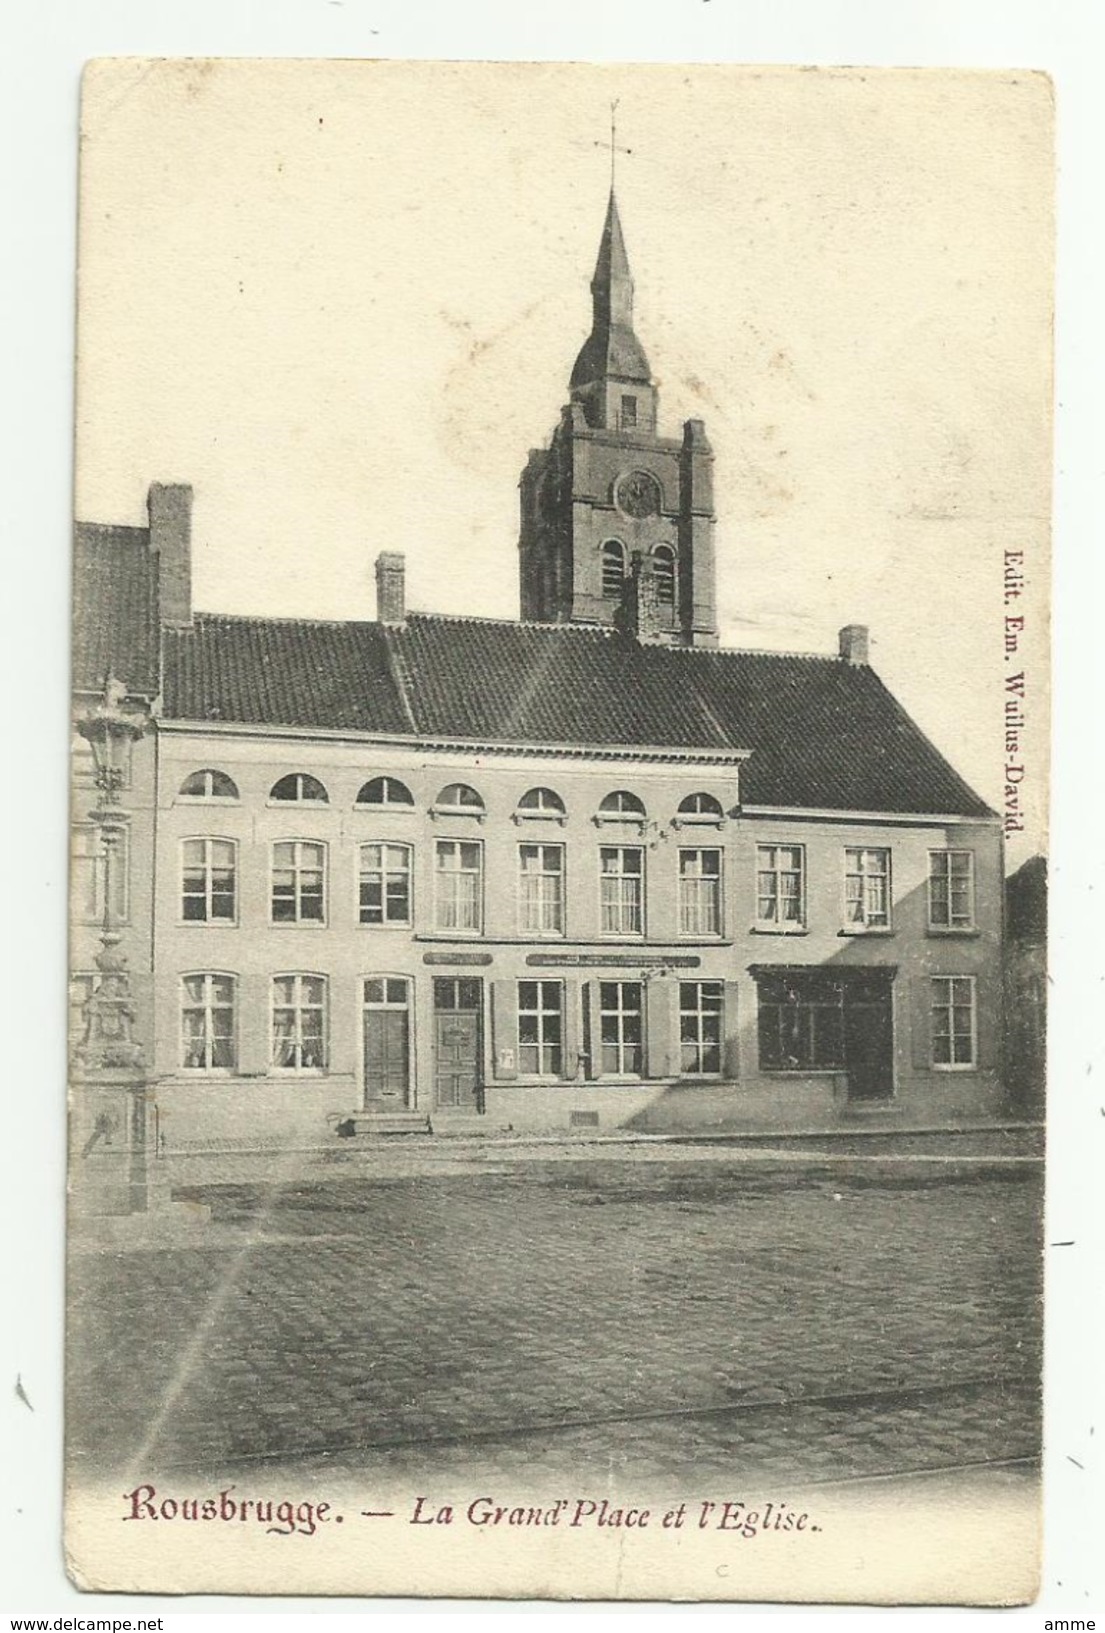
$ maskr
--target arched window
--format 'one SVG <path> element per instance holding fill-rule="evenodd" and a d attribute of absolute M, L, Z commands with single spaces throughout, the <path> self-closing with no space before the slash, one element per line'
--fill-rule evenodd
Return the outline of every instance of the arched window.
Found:
<path fill-rule="evenodd" d="M 317 1072 L 326 1070 L 328 1049 L 327 978 L 321 975 L 296 973 L 275 975 L 272 982 L 272 1036 L 271 1065 L 276 1072 Z"/>
<path fill-rule="evenodd" d="M 621 596 L 626 574 L 625 548 L 619 540 L 613 539 L 603 542 L 601 554 L 601 571 L 602 593 L 605 598 L 617 600 Z"/>
<path fill-rule="evenodd" d="M 328 803 L 328 795 L 324 786 L 315 778 L 307 774 L 293 773 L 280 778 L 273 786 L 270 792 L 270 800 L 282 802 L 303 802 Z"/>
<path fill-rule="evenodd" d="M 675 553 L 670 545 L 661 544 L 653 551 L 653 560 L 657 597 L 659 604 L 673 607 L 675 603 L 676 578 Z"/>
<path fill-rule="evenodd" d="M 414 803 L 412 794 L 405 784 L 397 779 L 389 777 L 377 777 L 364 784 L 357 795 L 356 802 L 357 806 L 411 808 Z"/>
<path fill-rule="evenodd" d="M 722 804 L 714 796 L 707 793 L 698 792 L 684 797 L 678 808 L 679 816 L 707 818 L 715 820 L 723 816 Z"/>
<path fill-rule="evenodd" d="M 565 813 L 564 802 L 557 793 L 545 787 L 537 787 L 527 791 L 519 801 L 518 811 L 535 815 L 559 816 Z"/>
<path fill-rule="evenodd" d="M 446 785 L 440 792 L 435 803 L 436 809 L 444 811 L 458 811 L 470 814 L 484 811 L 484 803 L 481 797 L 471 786 L 460 783 Z"/>
<path fill-rule="evenodd" d="M 200 799 L 226 799 L 237 800 L 239 796 L 238 789 L 233 780 L 225 773 L 218 770 L 207 769 L 191 773 L 182 783 L 179 793 L 181 798 Z"/>
<path fill-rule="evenodd" d="M 226 1072 L 235 1070 L 237 1065 L 236 978 L 233 974 L 205 972 L 185 974 L 181 979 L 181 1067 L 191 1072 Z"/>
<path fill-rule="evenodd" d="M 599 808 L 599 816 L 618 818 L 644 818 L 646 813 L 644 804 L 638 796 L 625 790 L 621 790 L 610 793 L 602 801 Z"/>

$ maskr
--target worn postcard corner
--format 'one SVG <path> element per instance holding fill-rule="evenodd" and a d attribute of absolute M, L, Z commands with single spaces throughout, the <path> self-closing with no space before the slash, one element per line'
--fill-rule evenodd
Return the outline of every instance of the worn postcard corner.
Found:
<path fill-rule="evenodd" d="M 89 63 L 83 80 L 73 661 L 67 1547 L 74 1582 L 100 1590 L 994 1605 L 1030 1602 L 1038 1582 L 1048 763 L 1053 85 L 1036 72 L 113 59 Z"/>

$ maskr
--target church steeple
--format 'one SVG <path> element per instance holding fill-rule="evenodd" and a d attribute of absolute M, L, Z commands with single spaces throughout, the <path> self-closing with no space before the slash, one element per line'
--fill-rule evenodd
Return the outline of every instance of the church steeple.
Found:
<path fill-rule="evenodd" d="M 632 330 L 632 306 L 633 286 L 615 192 L 611 189 L 595 270 L 591 283 L 595 324 L 616 322 Z"/>
<path fill-rule="evenodd" d="M 571 373 L 570 397 L 548 448 L 532 449 L 520 482 L 521 517 L 519 556 L 522 618 L 535 621 L 581 624 L 616 629 L 640 639 L 682 646 L 717 646 L 713 533 L 712 453 L 701 420 L 686 421 L 681 438 L 663 437 L 656 431 L 657 393 L 646 356 L 633 328 L 633 283 L 615 192 L 612 184 L 591 286 L 593 326 Z M 611 163 L 617 149 L 611 128 Z"/>
<path fill-rule="evenodd" d="M 592 329 L 578 356 L 570 378 L 570 397 L 582 405 L 589 425 L 596 429 L 654 431 L 656 418 L 656 396 L 647 357 L 633 329 L 633 284 L 616 197 L 612 187 L 592 282 Z"/>

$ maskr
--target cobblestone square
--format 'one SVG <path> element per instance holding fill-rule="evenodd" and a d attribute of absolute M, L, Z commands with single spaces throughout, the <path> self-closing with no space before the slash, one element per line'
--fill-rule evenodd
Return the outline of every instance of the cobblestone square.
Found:
<path fill-rule="evenodd" d="M 210 1475 L 255 1464 L 409 1479 L 436 1470 L 494 1471 L 553 1481 L 568 1469 L 623 1483 L 660 1480 L 669 1488 L 733 1472 L 827 1482 L 927 1469 L 1028 1462 L 1038 1454 L 1041 1167 L 1031 1160 L 927 1161 L 919 1157 L 779 1156 L 667 1148 L 518 1157 L 504 1149 L 436 1166 L 399 1153 L 270 1182 L 205 1185 L 187 1193 L 213 1210 L 201 1242 L 162 1251 L 76 1253 L 72 1261 L 69 1408 L 71 1468 L 87 1476 L 191 1468 Z"/>

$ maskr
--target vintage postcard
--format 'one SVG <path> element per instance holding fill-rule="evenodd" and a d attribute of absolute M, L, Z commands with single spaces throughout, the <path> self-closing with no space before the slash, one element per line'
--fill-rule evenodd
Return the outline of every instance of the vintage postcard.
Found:
<path fill-rule="evenodd" d="M 67 1549 L 73 1580 L 88 1590 L 975 1604 L 1026 1603 L 1038 1585 L 1046 908 L 1053 153 L 1051 82 L 1033 72 L 119 59 L 92 63 L 83 80 L 74 590 Z"/>

